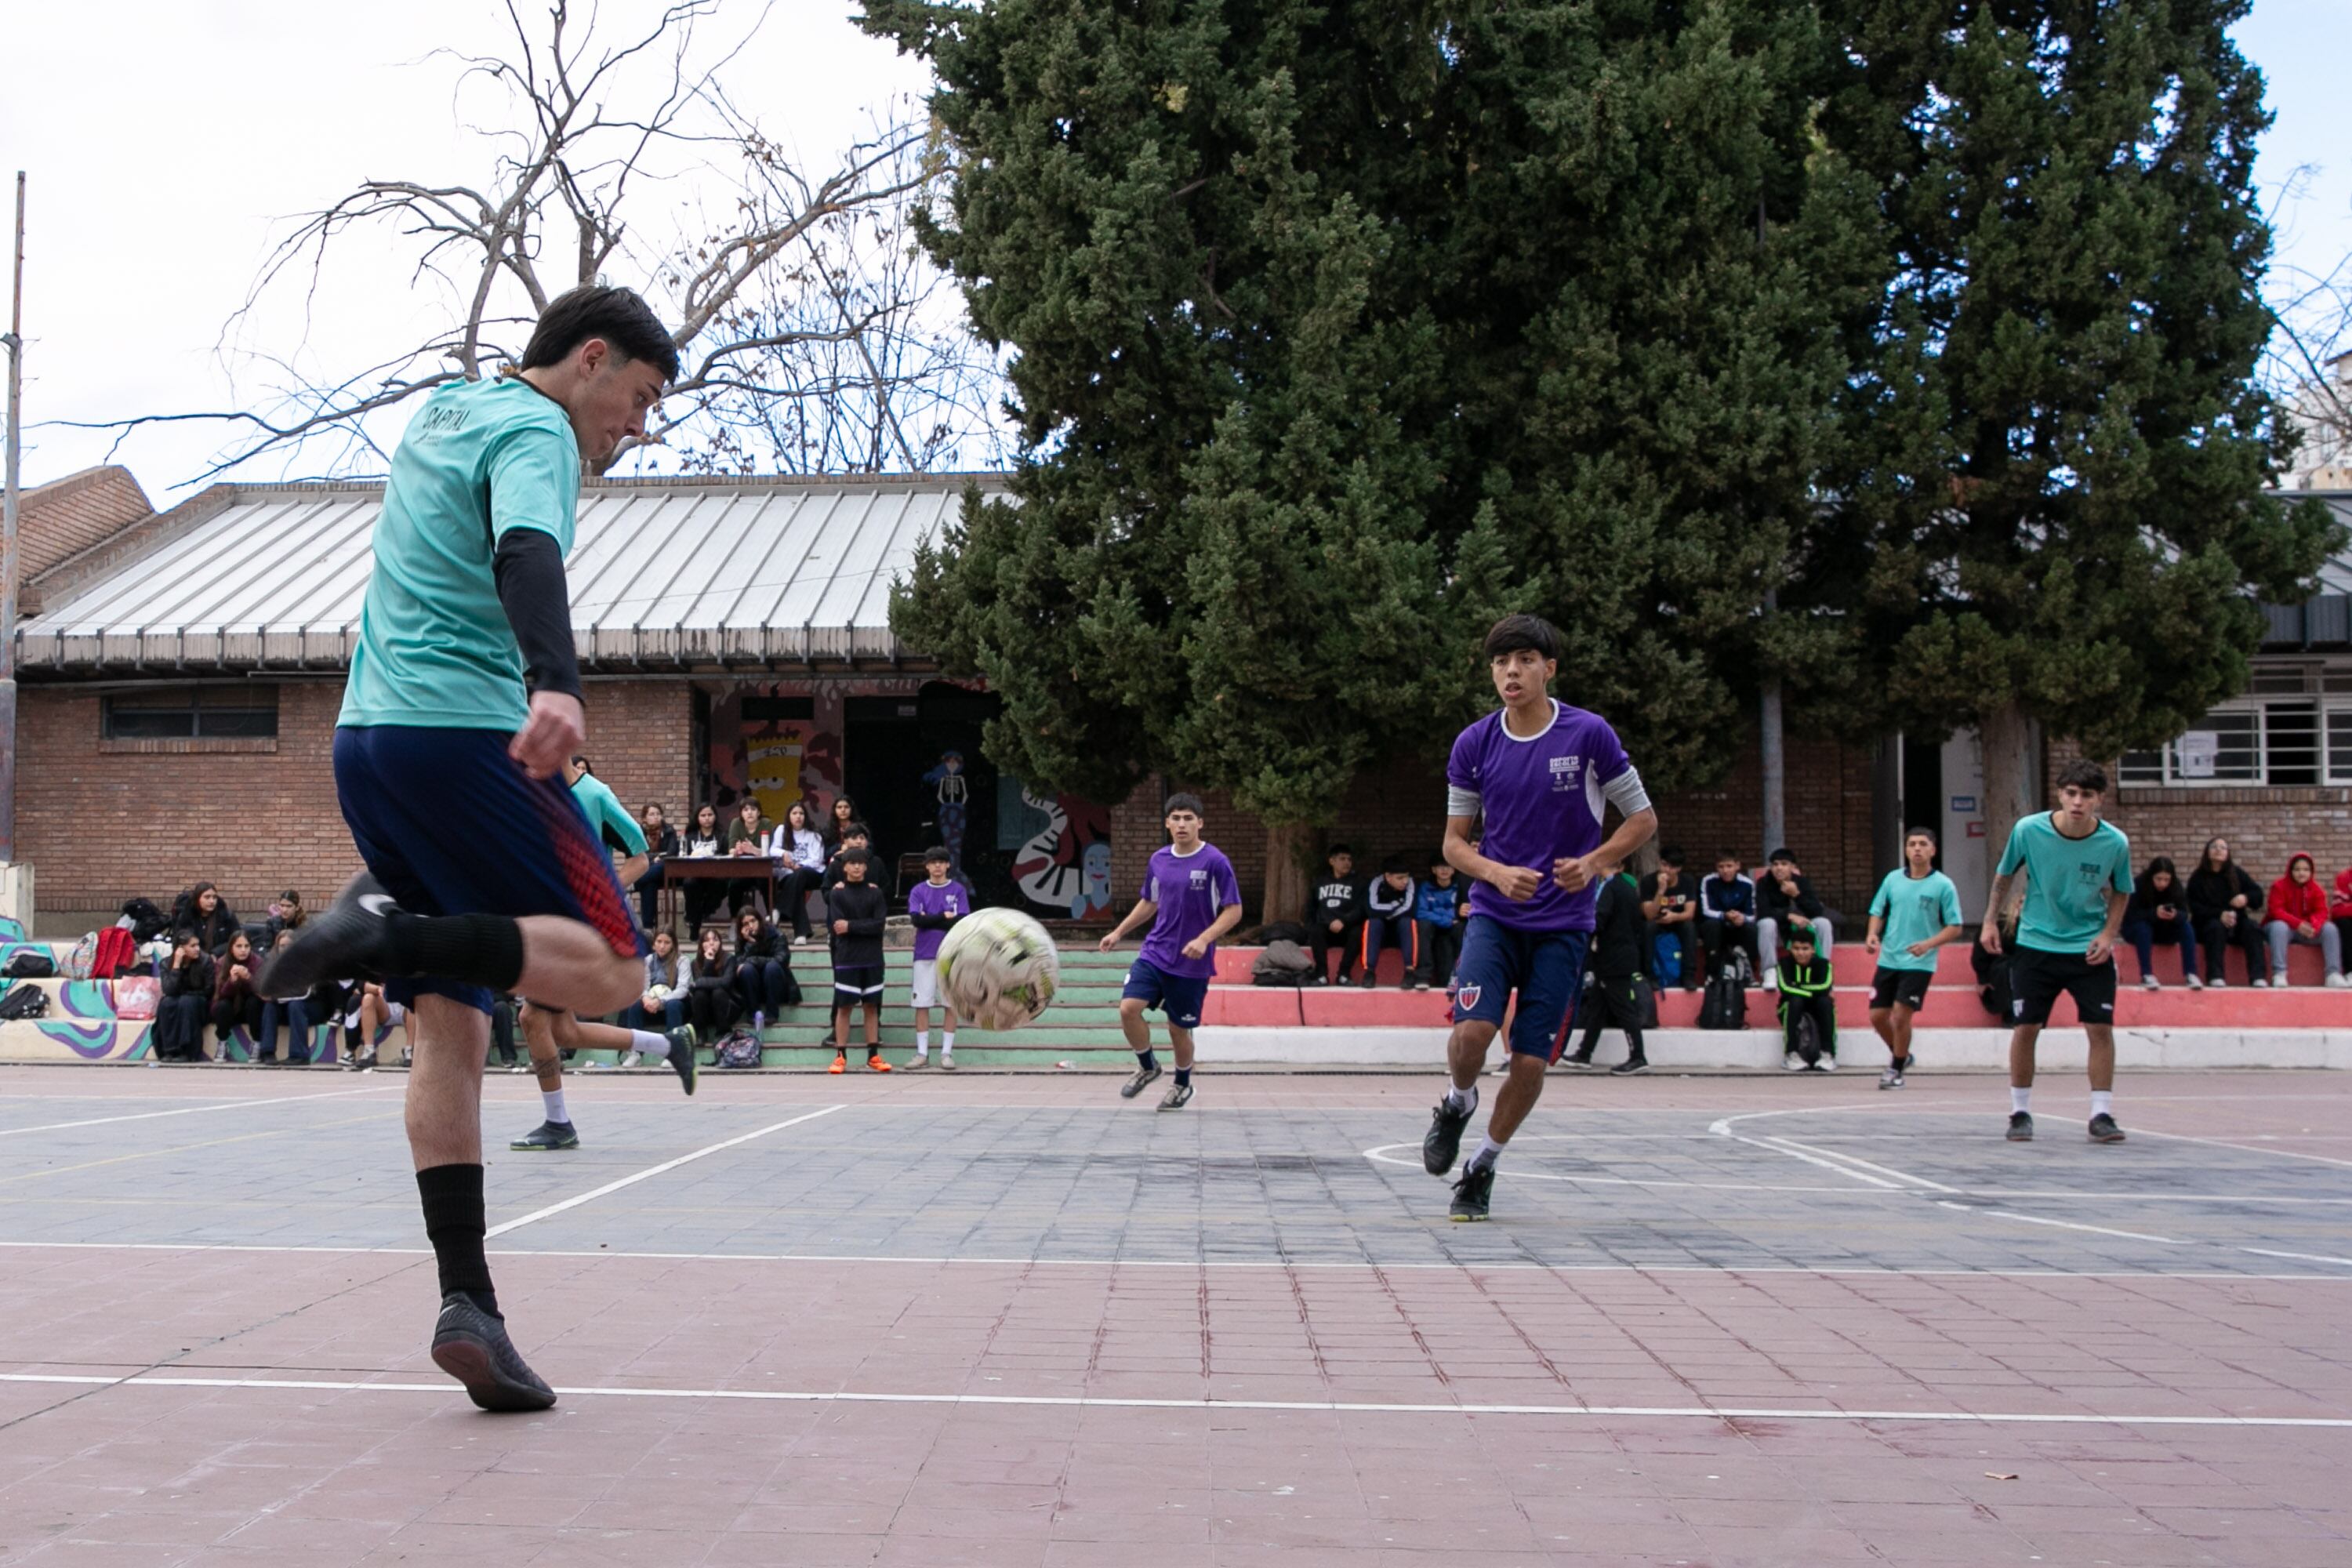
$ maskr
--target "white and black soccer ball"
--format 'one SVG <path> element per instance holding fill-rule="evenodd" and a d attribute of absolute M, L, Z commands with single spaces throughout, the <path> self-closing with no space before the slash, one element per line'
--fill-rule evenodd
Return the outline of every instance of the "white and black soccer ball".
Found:
<path fill-rule="evenodd" d="M 997 907 L 979 910 L 958 921 L 947 934 L 937 956 L 936 977 L 940 998 L 962 1019 L 986 1030 L 1010 1030 L 1031 1022 L 1045 1013 L 1058 987 L 1058 952 L 1051 938 L 1038 921 L 1014 909 Z"/>

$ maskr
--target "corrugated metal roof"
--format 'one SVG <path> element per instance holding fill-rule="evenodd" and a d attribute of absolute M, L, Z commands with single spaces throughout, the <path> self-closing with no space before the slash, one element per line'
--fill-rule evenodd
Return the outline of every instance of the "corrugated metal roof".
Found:
<path fill-rule="evenodd" d="M 892 659 L 905 653 L 887 626 L 889 586 L 910 568 L 916 549 L 954 517 L 967 485 L 1002 489 L 999 475 L 747 480 L 630 480 L 584 486 L 568 571 L 575 637 L 583 663 L 601 665 L 814 664 Z M 28 668 L 332 668 L 348 664 L 372 562 L 372 533 L 382 506 L 381 486 L 239 487 L 227 504 L 22 625 L 18 662 Z"/>

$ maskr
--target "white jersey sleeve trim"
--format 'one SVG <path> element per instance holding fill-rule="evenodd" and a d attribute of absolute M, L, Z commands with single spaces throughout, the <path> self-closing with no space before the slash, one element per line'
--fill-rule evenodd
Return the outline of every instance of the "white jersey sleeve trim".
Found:
<path fill-rule="evenodd" d="M 1459 817 L 1475 817 L 1480 813 L 1482 798 L 1478 792 L 1449 784 L 1447 790 L 1446 816 Z"/>
<path fill-rule="evenodd" d="M 1604 784 L 1602 793 L 1607 800 L 1617 806 L 1622 815 L 1629 816 L 1650 808 L 1652 804 L 1636 769 L 1629 764 L 1623 773 Z"/>

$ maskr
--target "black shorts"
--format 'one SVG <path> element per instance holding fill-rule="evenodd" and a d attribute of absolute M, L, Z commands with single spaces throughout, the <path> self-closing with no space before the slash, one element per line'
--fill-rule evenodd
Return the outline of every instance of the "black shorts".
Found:
<path fill-rule="evenodd" d="M 2112 958 L 2095 966 L 2081 953 L 2058 952 L 2014 944 L 2010 950 L 2010 980 L 2011 991 L 2011 1023 L 2020 1026 L 2040 1026 L 2048 1023 L 2055 1000 L 2063 993 L 2074 997 L 2079 1021 L 2084 1025 L 2113 1025 L 2117 985 L 2117 967 Z"/>
<path fill-rule="evenodd" d="M 1874 978 L 1870 1006 L 1873 1011 L 1888 1009 L 1898 1005 L 1916 1011 L 1922 1006 L 1934 977 L 1934 971 L 1896 969 L 1882 966 L 1876 969 Z"/>

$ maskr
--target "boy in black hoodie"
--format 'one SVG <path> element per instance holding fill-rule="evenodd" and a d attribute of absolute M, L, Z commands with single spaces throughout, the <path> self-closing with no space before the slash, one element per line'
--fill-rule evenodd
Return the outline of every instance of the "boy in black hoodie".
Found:
<path fill-rule="evenodd" d="M 1408 856 L 1391 855 L 1383 864 L 1382 874 L 1366 887 L 1361 957 L 1361 986 L 1370 988 L 1375 984 L 1379 955 L 1386 948 L 1394 947 L 1403 954 L 1404 974 L 1400 985 L 1410 990 L 1412 973 L 1421 964 L 1419 935 L 1413 919 L 1418 895 Z"/>
<path fill-rule="evenodd" d="M 1625 1034 L 1629 1047 L 1625 1059 L 1611 1069 L 1612 1076 L 1628 1076 L 1648 1072 L 1643 1031 L 1646 1019 L 1642 951 L 1645 937 L 1638 887 L 1612 868 L 1598 868 L 1601 879 L 1596 902 L 1596 925 L 1589 953 L 1589 978 L 1579 1003 L 1577 1016 L 1584 1029 L 1576 1051 L 1563 1060 L 1579 1069 L 1591 1067 L 1593 1050 L 1604 1027 L 1616 1026 Z"/>
<path fill-rule="evenodd" d="M 1310 948 L 1315 965 L 1311 984 L 1329 984 L 1328 955 L 1336 949 L 1339 954 L 1338 980 L 1344 984 L 1359 954 L 1360 928 L 1365 918 L 1364 895 L 1352 878 L 1353 858 L 1349 846 L 1337 843 L 1328 852 L 1328 875 L 1312 889 L 1305 922 L 1310 931 Z"/>
<path fill-rule="evenodd" d="M 835 990 L 834 1021 L 836 1058 L 828 1070 L 836 1074 L 845 1071 L 850 1010 L 861 1006 L 869 1070 L 881 1073 L 892 1070 L 879 1053 L 878 1019 L 884 984 L 883 938 L 888 900 L 879 887 L 868 882 L 872 856 L 863 847 L 846 847 L 836 857 L 843 881 L 827 891 L 827 915 L 832 935 Z"/>

